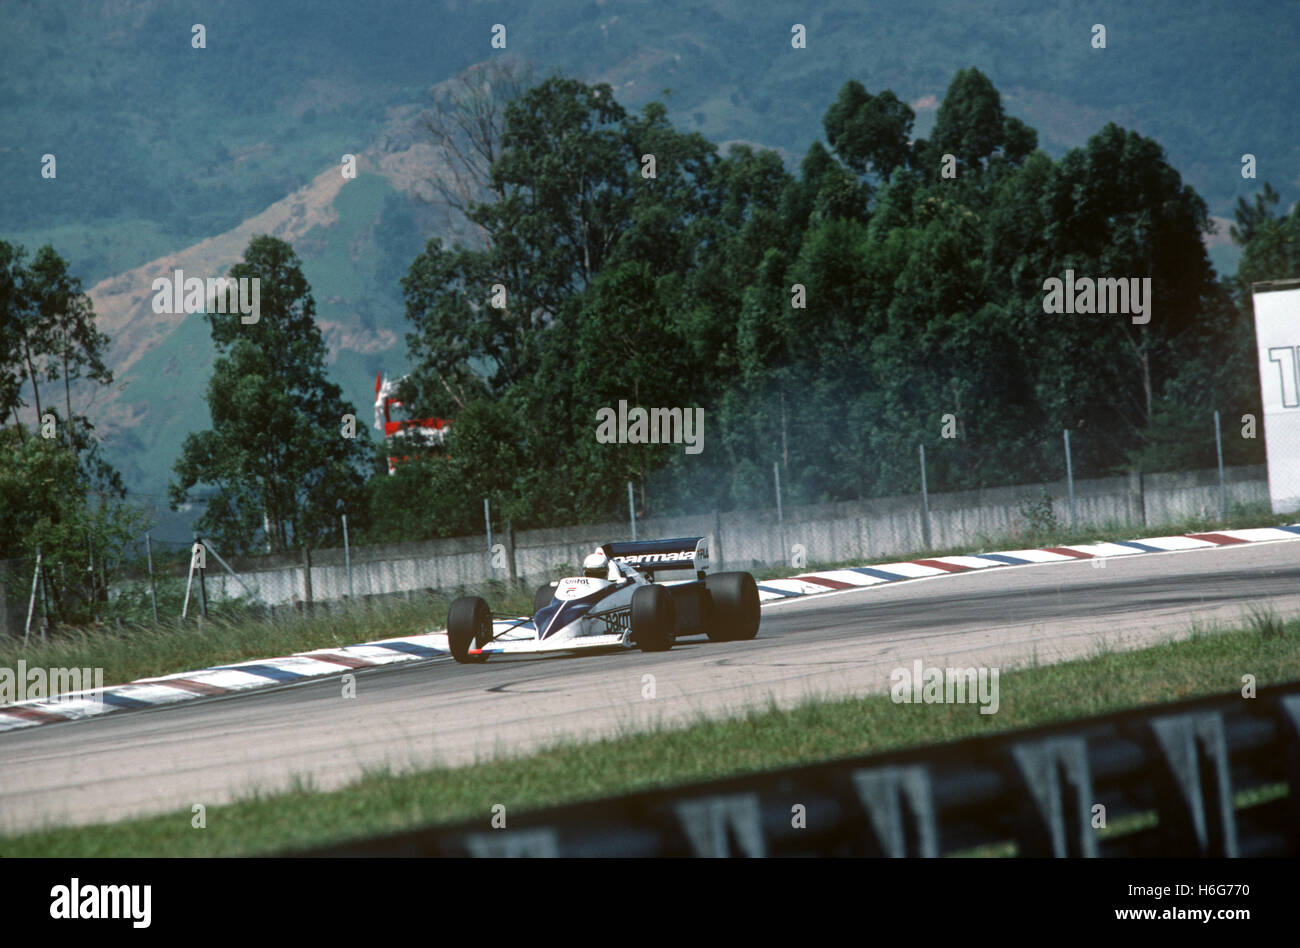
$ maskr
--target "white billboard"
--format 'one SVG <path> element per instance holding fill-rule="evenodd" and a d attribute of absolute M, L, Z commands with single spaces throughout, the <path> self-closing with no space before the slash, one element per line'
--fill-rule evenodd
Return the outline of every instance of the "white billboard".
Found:
<path fill-rule="evenodd" d="M 1269 487 L 1273 513 L 1289 513 L 1300 509 L 1300 282 L 1288 281 L 1270 290 L 1268 284 L 1255 285 L 1253 297 Z"/>

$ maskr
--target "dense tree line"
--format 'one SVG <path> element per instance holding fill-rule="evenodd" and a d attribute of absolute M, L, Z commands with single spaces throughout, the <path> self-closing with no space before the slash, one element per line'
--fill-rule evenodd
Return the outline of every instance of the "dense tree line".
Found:
<path fill-rule="evenodd" d="M 108 587 L 129 543 L 144 529 L 144 516 L 126 503 L 120 475 L 102 459 L 93 426 L 84 415 L 73 411 L 71 387 L 80 378 L 106 386 L 113 378 L 104 361 L 108 338 L 96 328 L 92 303 L 62 257 L 51 246 L 42 246 L 29 261 L 25 248 L 0 240 L 0 420 L 0 560 L 19 559 L 25 566 L 11 577 L 10 595 L 28 596 L 38 548 L 46 578 L 43 594 L 51 618 L 67 623 L 89 620 L 106 600 Z M 24 424 L 20 410 L 33 408 L 36 426 Z"/>
<path fill-rule="evenodd" d="M 174 468 L 173 505 L 201 486 L 214 492 L 197 527 L 233 552 L 338 543 L 338 512 L 348 510 L 363 542 L 478 532 L 484 496 L 517 527 L 625 517 L 628 480 L 648 514 L 771 505 L 771 465 L 779 463 L 787 504 L 909 493 L 917 488 L 916 444 L 927 445 L 931 489 L 945 490 L 1049 480 L 1062 474 L 1061 429 L 1071 429 L 1078 475 L 1212 465 L 1211 411 L 1225 413 L 1229 464 L 1261 460 L 1261 443 L 1236 437 L 1234 419 L 1258 409 L 1249 282 L 1300 275 L 1300 210 L 1281 214 L 1272 188 L 1238 205 L 1232 238 L 1244 248 L 1239 274 L 1218 280 L 1205 254 L 1206 208 L 1152 140 L 1110 124 L 1057 161 L 1038 149 L 1035 131 L 1004 111 L 997 89 L 975 68 L 955 76 L 928 139 L 913 137 L 914 112 L 894 94 L 849 81 L 824 113 L 825 143 L 813 143 L 793 174 L 775 153 L 734 144 L 725 155 L 700 135 L 677 130 L 657 101 L 634 113 L 621 107 L 610 88 L 555 76 L 526 89 L 519 81 L 497 83 L 499 103 L 479 84 L 444 109 L 444 147 L 460 146 L 464 186 L 455 189 L 472 243 L 430 241 L 403 278 L 413 370 L 401 395 L 411 415 L 455 418 L 448 447 L 401 465 L 393 477 L 327 376 L 313 298 L 291 246 L 259 236 L 228 276 L 262 281 L 259 321 L 208 315 L 218 358 L 207 390 L 213 428 L 190 435 Z M 110 381 L 88 299 L 49 247 L 28 264 L 23 250 L 0 243 L 0 411 L 9 420 L 0 489 L 13 496 L 45 483 L 43 500 L 6 517 L 3 552 L 29 554 L 39 536 L 79 563 L 107 541 L 73 540 L 74 526 L 120 509 L 121 483 L 98 459 L 90 423 L 71 413 L 70 380 Z M 1065 274 L 1150 280 L 1150 320 L 1044 312 L 1045 281 Z M 598 413 L 623 401 L 633 406 L 706 410 L 702 452 L 687 454 L 680 444 L 604 444 L 595 437 Z M 55 415 L 57 438 L 36 438 L 16 420 L 25 404 Z M 104 536 L 130 533 L 120 517 Z"/>
<path fill-rule="evenodd" d="M 992 83 L 975 68 L 954 77 L 928 139 L 913 139 L 913 110 L 891 93 L 848 82 L 824 115 L 825 144 L 815 142 L 791 175 L 775 153 L 734 144 L 725 156 L 701 136 L 676 130 L 659 102 L 629 114 L 605 86 L 552 77 L 509 101 L 484 197 L 467 211 L 485 238 L 472 247 L 431 240 L 405 277 L 414 412 L 456 416 L 448 452 L 371 482 L 373 535 L 391 538 L 476 531 L 484 495 L 518 526 L 624 517 L 628 479 L 654 514 L 770 505 L 772 461 L 780 462 L 788 503 L 807 503 L 912 492 L 918 485 L 916 444 L 927 444 L 932 490 L 958 489 L 1054 479 L 1063 473 L 1062 429 L 1072 429 L 1075 470 L 1081 475 L 1213 465 L 1212 411 L 1230 421 L 1259 410 L 1248 281 L 1299 275 L 1295 212 L 1279 218 L 1273 192 L 1238 210 L 1234 237 L 1245 249 L 1239 278 L 1217 280 L 1201 242 L 1210 225 L 1205 204 L 1169 164 L 1159 143 L 1110 123 L 1057 161 L 1038 149 L 1036 132 L 1006 112 Z M 610 445 L 595 440 L 596 411 L 621 399 L 642 406 L 704 406 L 707 418 L 703 453 L 687 456 L 680 445 Z M 1045 281 L 1069 270 L 1086 277 L 1150 279 L 1150 319 L 1044 313 Z M 1224 447 L 1229 464 L 1262 460 L 1261 444 L 1230 435 Z"/>

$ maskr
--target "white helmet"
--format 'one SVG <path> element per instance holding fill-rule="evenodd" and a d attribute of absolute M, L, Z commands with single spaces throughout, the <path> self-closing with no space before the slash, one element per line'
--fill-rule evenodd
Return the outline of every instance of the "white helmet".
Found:
<path fill-rule="evenodd" d="M 597 550 L 586 557 L 583 564 L 584 575 L 588 577 L 601 578 L 605 578 L 608 570 L 609 561 L 605 553 L 601 550 Z"/>

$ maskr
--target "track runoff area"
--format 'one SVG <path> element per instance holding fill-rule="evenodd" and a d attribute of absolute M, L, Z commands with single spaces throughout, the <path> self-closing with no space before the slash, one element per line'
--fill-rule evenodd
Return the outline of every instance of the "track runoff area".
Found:
<path fill-rule="evenodd" d="M 667 653 L 613 652 L 546 656 L 494 656 L 483 665 L 461 666 L 444 653 L 351 670 L 335 666 L 328 674 L 205 697 L 0 733 L 4 778 L 0 783 L 0 814 L 6 834 L 49 825 L 83 825 L 228 801 L 289 788 L 303 778 L 322 791 L 342 787 L 376 768 L 403 770 L 468 764 L 497 754 L 522 755 L 564 739 L 587 740 L 741 713 L 745 710 L 890 691 L 893 670 L 922 665 L 1003 668 L 1083 657 L 1099 648 L 1134 649 L 1188 633 L 1194 624 L 1240 625 L 1262 606 L 1284 616 L 1300 612 L 1300 548 L 1294 540 L 1257 539 L 1167 552 L 1080 559 L 976 569 L 766 601 L 756 639 L 715 643 L 700 637 L 681 640 Z M 354 675 L 353 698 L 343 697 L 340 675 Z M 654 700 L 645 700 L 646 675 L 654 676 Z"/>

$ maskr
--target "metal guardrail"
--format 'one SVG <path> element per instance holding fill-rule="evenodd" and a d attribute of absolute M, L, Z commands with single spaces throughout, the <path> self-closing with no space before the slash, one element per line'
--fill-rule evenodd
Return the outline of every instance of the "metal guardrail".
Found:
<path fill-rule="evenodd" d="M 629 857 L 736 856 L 942 856 L 1011 843 L 1019 856 L 1092 857 L 1248 857 L 1300 855 L 1300 683 L 1261 689 L 1253 699 L 1234 694 L 1133 710 L 1095 718 L 930 746 L 508 815 L 506 828 L 492 829 L 490 813 L 479 820 L 351 842 L 296 855 L 324 856 Z M 1235 793 L 1271 787 L 1272 800 L 1238 808 Z M 1114 824 L 1126 820 L 1138 827 L 1122 834 Z M 1113 833 L 1102 832 L 1099 805 Z"/>

